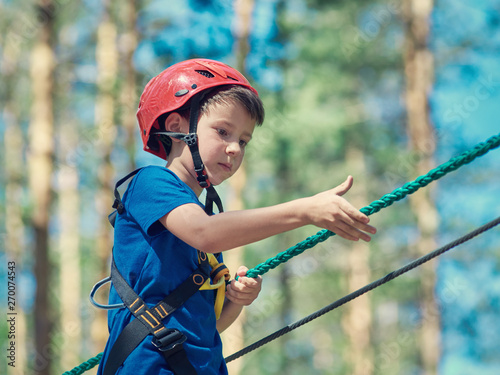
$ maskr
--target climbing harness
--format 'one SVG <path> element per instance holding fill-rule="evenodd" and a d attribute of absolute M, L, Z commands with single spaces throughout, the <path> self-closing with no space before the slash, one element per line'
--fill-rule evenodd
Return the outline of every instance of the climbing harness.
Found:
<path fill-rule="evenodd" d="M 152 336 L 152 343 L 160 351 L 175 375 L 195 375 L 196 371 L 188 359 L 182 344 L 186 341 L 186 336 L 178 330 L 165 327 L 162 320 L 179 308 L 193 295 L 199 290 L 216 290 L 216 295 L 214 308 L 217 320 L 219 319 L 223 306 L 226 286 L 229 281 L 229 271 L 223 263 L 219 263 L 214 255 L 197 251 L 199 267 L 171 293 L 153 307 L 149 307 L 143 300 L 128 284 L 119 271 L 113 258 L 111 268 L 111 275 L 95 284 L 90 293 L 90 301 L 94 306 L 105 309 L 126 308 L 136 317 L 123 330 L 118 337 L 112 347 L 104 367 L 103 375 L 113 375 L 132 352 L 148 335 Z M 103 305 L 95 301 L 95 295 L 102 286 L 110 282 L 112 283 L 123 304 Z M 109 217 L 109 221 L 114 226 L 117 214 L 122 214 L 125 210 L 118 189 L 124 182 L 138 173 L 143 168 L 139 168 L 118 181 L 114 190 L 115 200 L 112 207 L 116 209 Z"/>
<path fill-rule="evenodd" d="M 372 283 L 340 299 L 311 315 L 285 327 L 232 355 L 225 358 L 227 363 L 299 327 L 379 286 L 384 284 L 459 245 L 500 224 L 500 217 L 464 236 L 424 256 Z M 367 215 L 375 213 L 410 194 L 466 164 L 470 163 L 477 158 L 500 146 L 500 133 L 478 144 L 473 148 L 431 170 L 427 174 L 423 175 L 375 201 L 360 210 Z M 334 235 L 331 231 L 323 230 L 263 263 L 258 265 L 247 272 L 247 277 L 256 277 L 265 273 L 306 250 Z M 102 356 L 102 352 L 71 370 L 62 375 L 79 375 L 98 364 Z"/>

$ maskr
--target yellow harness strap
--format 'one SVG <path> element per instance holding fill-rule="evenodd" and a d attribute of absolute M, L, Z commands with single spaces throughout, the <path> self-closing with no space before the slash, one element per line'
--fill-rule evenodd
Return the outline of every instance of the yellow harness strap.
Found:
<path fill-rule="evenodd" d="M 210 266 L 212 270 L 211 273 L 211 277 L 205 281 L 205 282 L 200 288 L 200 290 L 217 290 L 214 308 L 217 321 L 220 317 L 225 298 L 226 287 L 226 283 L 230 278 L 230 272 L 227 267 L 223 263 L 219 263 L 214 255 L 210 253 L 207 253 Z"/>

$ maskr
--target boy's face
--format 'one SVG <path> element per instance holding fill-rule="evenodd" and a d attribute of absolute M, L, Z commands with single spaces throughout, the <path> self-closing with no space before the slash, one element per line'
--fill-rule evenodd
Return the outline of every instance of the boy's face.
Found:
<path fill-rule="evenodd" d="M 230 177 L 237 171 L 241 164 L 244 156 L 246 146 L 251 139 L 255 127 L 256 121 L 252 119 L 245 108 L 240 103 L 214 104 L 200 119 L 198 125 L 199 148 L 201 157 L 205 166 L 210 182 L 214 185 L 218 185 Z"/>

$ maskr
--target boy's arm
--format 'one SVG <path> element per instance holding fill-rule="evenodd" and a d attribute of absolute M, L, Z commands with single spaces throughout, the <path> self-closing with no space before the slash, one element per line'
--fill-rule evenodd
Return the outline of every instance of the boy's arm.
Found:
<path fill-rule="evenodd" d="M 238 281 L 234 280 L 227 286 L 226 298 L 221 315 L 216 325 L 217 329 L 221 333 L 226 329 L 234 322 L 241 312 L 244 306 L 250 305 L 257 297 L 261 289 L 262 279 L 260 275 L 258 278 L 252 278 L 244 277 L 249 269 L 243 266 L 242 266 L 238 269 L 237 274 L 239 277 Z"/>
<path fill-rule="evenodd" d="M 261 240 L 305 225 L 312 224 L 331 231 L 347 239 L 356 241 L 360 239 L 367 241 L 371 239 L 367 233 L 375 234 L 376 229 L 368 224 L 369 218 L 351 205 L 341 196 L 352 187 L 353 180 L 350 175 L 345 182 L 335 188 L 310 197 L 299 199 L 273 206 L 262 208 L 239 211 L 226 212 L 211 216 L 206 215 L 202 208 L 195 204 L 188 204 L 177 207 L 168 214 L 161 218 L 160 222 L 177 237 L 200 251 L 214 253 L 231 249 Z"/>
<path fill-rule="evenodd" d="M 226 298 L 219 320 L 218 319 L 216 323 L 217 332 L 221 333 L 224 331 L 234 322 L 241 312 L 243 308 L 243 305 L 239 305 L 235 304 Z"/>

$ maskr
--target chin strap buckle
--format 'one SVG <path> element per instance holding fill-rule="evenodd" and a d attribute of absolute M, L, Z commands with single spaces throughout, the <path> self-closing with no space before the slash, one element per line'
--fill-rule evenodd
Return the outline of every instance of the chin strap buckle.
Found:
<path fill-rule="evenodd" d="M 198 183 L 201 187 L 206 188 L 210 187 L 211 185 L 210 181 L 209 181 L 207 173 L 203 164 L 202 164 L 198 167 L 195 166 L 195 170 L 197 178 Z"/>

